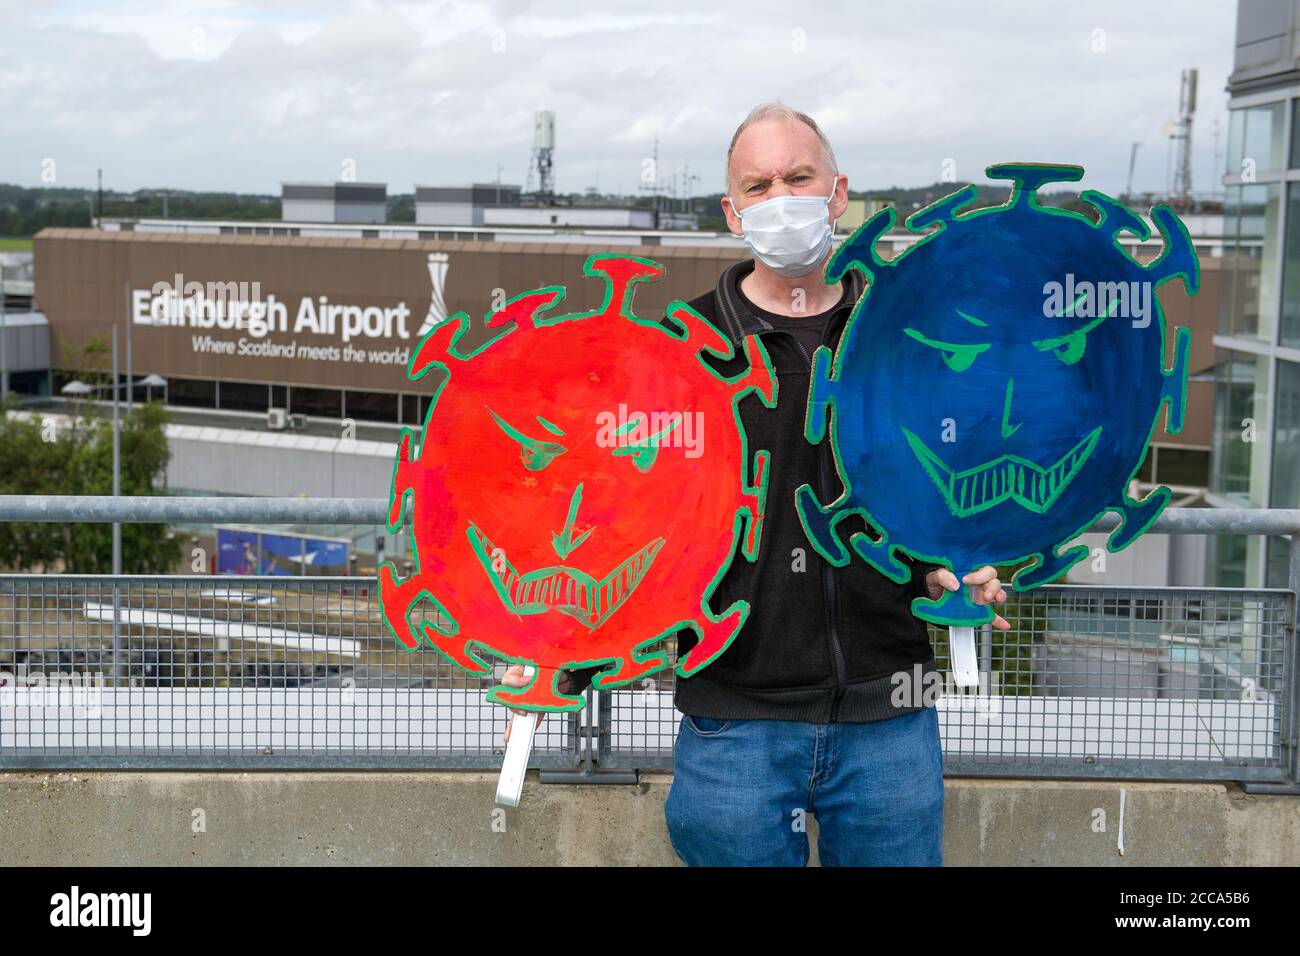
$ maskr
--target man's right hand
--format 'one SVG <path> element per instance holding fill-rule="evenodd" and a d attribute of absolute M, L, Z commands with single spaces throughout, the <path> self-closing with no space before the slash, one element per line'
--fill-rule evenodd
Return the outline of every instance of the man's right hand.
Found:
<path fill-rule="evenodd" d="M 522 688 L 528 686 L 538 675 L 526 675 L 524 665 L 514 664 L 508 668 L 501 682 L 505 686 L 516 688 Z M 526 711 L 515 708 L 508 708 L 512 715 L 508 721 L 502 740 L 508 744 L 513 723 L 513 714 L 534 713 L 538 716 L 535 725 L 535 730 L 539 728 L 546 715 L 545 711 Z M 557 687 L 561 693 L 568 693 L 572 683 L 572 675 L 567 671 L 560 671 Z"/>

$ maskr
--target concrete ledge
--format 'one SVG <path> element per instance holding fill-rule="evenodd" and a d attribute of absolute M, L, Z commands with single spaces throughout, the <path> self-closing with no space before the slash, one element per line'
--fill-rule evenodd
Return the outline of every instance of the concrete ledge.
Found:
<path fill-rule="evenodd" d="M 667 839 L 662 812 L 672 775 L 647 772 L 637 786 L 542 786 L 532 775 L 519 810 L 494 806 L 495 774 L 468 772 L 10 772 L 0 773 L 0 865 L 677 865 Z M 1300 797 L 1247 794 L 1234 785 L 1066 782 L 948 779 L 945 802 L 945 862 L 949 865 L 1300 865 Z M 1123 857 L 1118 853 L 1121 788 L 1125 792 Z M 815 858 L 816 820 L 809 822 Z"/>

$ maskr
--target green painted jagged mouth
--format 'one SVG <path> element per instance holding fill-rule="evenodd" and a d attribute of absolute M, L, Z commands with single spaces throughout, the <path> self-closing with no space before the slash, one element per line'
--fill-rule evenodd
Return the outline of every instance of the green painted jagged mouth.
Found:
<path fill-rule="evenodd" d="M 539 614 L 554 610 L 571 616 L 593 630 L 601 626 L 630 596 L 642 580 L 665 542 L 664 538 L 656 538 L 640 549 L 599 580 L 583 571 L 564 565 L 552 566 L 520 574 L 500 550 L 493 559 L 494 545 L 472 521 L 466 530 L 470 544 L 506 608 L 516 614 Z"/>
<path fill-rule="evenodd" d="M 1005 455 L 980 465 L 957 472 L 952 469 L 914 434 L 905 428 L 901 429 L 910 447 L 945 499 L 951 511 L 959 517 L 967 517 L 987 510 L 1007 500 L 1013 500 L 1031 512 L 1042 514 L 1049 509 L 1076 475 L 1092 452 L 1103 428 L 1098 426 L 1048 468 L 1016 455 Z"/>

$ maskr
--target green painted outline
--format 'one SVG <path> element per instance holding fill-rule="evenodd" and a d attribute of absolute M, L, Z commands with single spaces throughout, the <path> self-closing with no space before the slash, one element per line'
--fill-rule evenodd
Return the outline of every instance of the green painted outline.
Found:
<path fill-rule="evenodd" d="M 980 354 L 991 348 L 991 343 L 952 343 L 931 339 L 912 327 L 906 327 L 901 331 L 923 345 L 941 352 L 944 363 L 953 372 L 960 373 L 969 369 Z M 957 362 L 960 367 L 954 367 L 953 362 Z"/>
<path fill-rule="evenodd" d="M 392 636 L 399 650 L 408 654 L 413 653 L 423 647 L 429 647 L 436 651 L 448 661 L 461 669 L 459 664 L 426 637 L 425 629 L 435 630 L 447 637 L 456 637 L 459 633 L 459 623 L 432 593 L 426 588 L 422 588 L 414 600 L 409 603 L 403 618 L 409 632 L 413 634 L 417 633 L 410 621 L 411 616 L 421 600 L 427 598 L 439 616 L 444 616 L 451 621 L 450 629 L 443 629 L 427 622 L 419 632 L 416 645 L 408 648 L 400 639 L 387 614 L 381 613 L 384 625 Z M 393 561 L 389 560 L 380 565 L 380 569 L 387 567 L 390 571 L 395 585 L 399 583 L 397 573 L 398 569 Z M 381 610 L 383 605 L 382 594 L 385 588 L 383 576 L 377 573 L 378 585 L 381 592 Z M 471 654 L 467 653 L 470 658 L 479 662 L 490 670 L 490 666 Z"/>
<path fill-rule="evenodd" d="M 748 509 L 743 507 L 736 511 L 733 519 L 732 542 L 727 556 L 705 588 L 700 601 L 700 609 L 703 619 L 713 624 L 719 624 L 734 614 L 739 614 L 740 618 L 730 637 L 715 653 L 688 671 L 683 666 L 684 655 L 679 655 L 675 670 L 680 677 L 688 677 L 702 670 L 724 653 L 731 645 L 744 627 L 752 607 L 748 601 L 736 600 L 719 615 L 714 615 L 709 605 L 709 600 L 727 573 L 738 551 L 744 553 L 743 547 L 745 522 L 750 519 Z M 696 620 L 679 622 L 668 629 L 672 634 L 682 629 L 691 629 L 696 635 L 697 641 L 702 642 L 707 635 Z"/>
<path fill-rule="evenodd" d="M 739 550 L 751 563 L 756 561 L 761 541 L 761 527 L 770 479 L 770 452 L 765 450 L 750 451 L 750 439 L 740 419 L 739 402 L 753 391 L 767 409 L 775 408 L 779 386 L 771 360 L 760 340 L 750 338 L 750 368 L 731 377 L 721 375 L 696 355 L 709 377 L 733 389 L 731 405 L 733 423 L 740 441 L 741 496 L 753 496 L 754 504 L 740 506 L 735 513 L 728 557 L 721 563 L 701 595 L 700 608 L 706 620 L 717 624 L 738 611 L 743 615 L 729 640 L 696 670 L 702 669 L 722 654 L 741 631 L 749 612 L 748 602 L 736 601 L 720 616 L 713 615 L 708 603 Z M 413 578 L 422 573 L 414 514 L 414 489 L 397 490 L 403 437 L 409 441 L 407 462 L 416 463 L 433 421 L 438 402 L 453 372 L 445 362 L 428 359 L 418 376 L 412 371 L 423 346 L 433 335 L 446 335 L 448 323 L 458 323 L 445 350 L 448 356 L 467 362 L 518 328 L 514 323 L 472 351 L 462 352 L 456 347 L 471 328 L 468 314 L 460 311 L 427 331 L 413 350 L 407 364 L 407 377 L 417 381 L 436 367 L 446 373 L 434 392 L 419 430 L 402 427 L 390 485 L 390 517 L 397 497 L 401 500 L 396 522 L 387 522 L 388 532 L 397 534 L 409 518 Z M 627 285 L 621 316 L 641 326 L 652 328 L 686 343 L 691 337 L 689 326 L 677 333 L 660 322 L 641 318 L 630 310 L 636 284 L 655 281 L 667 272 L 661 264 L 647 258 L 616 253 L 591 254 L 583 264 L 584 276 L 602 278 L 606 287 L 601 306 L 591 311 L 556 316 L 542 315 L 558 306 L 567 293 L 563 286 L 551 285 L 519 293 L 485 316 L 487 321 L 521 298 L 543 292 L 557 292 L 557 297 L 534 310 L 530 318 L 536 327 L 602 316 L 613 298 L 614 282 L 611 275 L 595 267 L 605 260 L 630 260 L 653 267 L 659 274 L 634 277 Z M 530 659 L 510 655 L 480 639 L 465 638 L 464 655 L 483 666 L 489 677 L 493 668 L 475 653 L 480 649 L 510 663 L 537 667 L 534 679 L 519 689 L 493 686 L 485 698 L 512 708 L 541 712 L 575 712 L 585 707 L 585 697 L 561 693 L 552 682 L 551 693 L 570 703 L 555 707 L 521 706 L 514 699 L 532 688 L 543 669 Z M 665 314 L 675 324 L 671 313 L 680 306 L 727 347 L 724 352 L 704 345 L 697 349 L 725 361 L 736 358 L 742 350 L 713 324 L 680 299 L 672 301 Z M 703 639 L 703 632 L 694 620 L 683 620 L 633 648 L 633 663 L 647 663 L 654 658 L 643 656 L 644 649 L 690 626 Z M 459 636 L 460 626 L 426 587 L 407 605 L 406 619 L 426 596 L 440 614 L 452 620 Z M 554 671 L 580 669 L 608 662 L 616 671 L 622 659 L 606 657 L 566 662 Z M 670 666 L 665 653 L 663 665 L 619 682 L 600 682 L 600 689 L 620 687 Z M 746 521 L 755 523 L 753 550 L 744 545 Z M 417 649 L 403 647 L 385 614 L 381 615 L 398 646 L 409 653 Z M 761 380 L 770 384 L 770 400 L 760 389 Z M 445 652 L 430 643 L 439 654 L 459 667 Z M 394 564 L 390 561 L 394 583 L 400 584 Z M 751 478 L 750 470 L 763 474 L 760 482 Z M 763 374 L 752 363 L 759 361 Z M 544 427 L 554 428 L 539 417 Z"/>
<path fill-rule="evenodd" d="M 504 434 L 519 445 L 522 453 L 525 457 L 523 463 L 525 468 L 530 471 L 542 471 L 556 458 L 570 450 L 558 442 L 534 439 L 527 435 L 505 420 L 489 406 L 484 403 L 484 407 Z"/>
<path fill-rule="evenodd" d="M 644 474 L 653 467 L 660 449 L 659 441 L 680 426 L 686 414 L 691 414 L 690 410 L 686 412 L 678 414 L 671 424 L 641 441 L 616 446 L 610 451 L 614 457 L 632 457 L 634 466 Z M 644 413 L 640 413 L 636 422 L 630 421 L 613 432 L 617 436 L 624 435 L 633 430 L 641 419 L 649 419 Z"/>
<path fill-rule="evenodd" d="M 523 610 L 511 598 L 491 566 L 492 555 L 484 552 L 474 534 L 484 535 L 475 523 L 471 522 L 465 533 L 472 550 L 507 613 L 520 617 L 550 612 L 557 609 L 550 606 L 542 607 L 535 610 Z M 509 560 L 505 559 L 511 570 L 521 579 L 530 575 L 549 576 L 556 573 L 566 573 L 575 578 L 584 578 L 598 590 L 610 582 L 615 574 L 631 557 L 620 560 L 599 579 L 590 573 L 563 563 L 545 566 L 521 574 Z M 589 631 L 598 629 L 626 602 L 637 589 L 666 541 L 663 537 L 655 537 L 632 554 L 632 558 L 641 551 L 650 550 L 649 558 L 636 585 L 619 598 L 617 604 L 601 607 L 597 613 L 598 623 L 588 627 Z"/>
<path fill-rule="evenodd" d="M 961 211 L 977 194 L 970 184 L 910 215 L 904 224 L 912 232 L 935 226 L 890 261 L 881 259 L 875 242 L 892 227 L 897 217 L 891 206 L 876 213 L 831 255 L 825 271 L 827 282 L 836 281 L 850 268 L 856 268 L 870 280 L 874 268 L 892 268 L 942 232 L 948 222 L 1005 212 L 1022 202 L 1035 211 L 1078 221 L 1099 230 L 1112 223 L 1112 242 L 1127 258 L 1152 275 L 1152 299 L 1160 342 L 1166 342 L 1166 317 L 1155 292 L 1166 282 L 1181 277 L 1189 299 L 1198 293 L 1200 266 L 1188 229 L 1170 207 L 1159 203 L 1150 211 L 1165 241 L 1160 255 L 1143 267 L 1119 244 L 1118 234 L 1126 230 L 1148 239 L 1150 231 L 1135 213 L 1104 194 L 1091 189 L 1079 194 L 1100 212 L 1097 224 L 1077 211 L 1044 206 L 1037 200 L 1036 189 L 1049 182 L 1075 182 L 1083 178 L 1082 166 L 1040 163 L 1003 163 L 986 167 L 988 177 L 1014 181 L 1007 203 L 970 211 Z M 833 504 L 821 505 L 814 490 L 807 483 L 796 490 L 797 511 L 806 536 L 817 552 L 835 567 L 852 561 L 851 543 L 861 532 L 852 535 L 848 546 L 835 536 L 849 556 L 845 561 L 828 552 L 811 530 L 805 510 L 805 496 L 830 517 L 828 531 L 832 536 L 841 520 L 856 513 L 882 535 L 871 550 L 882 551 L 897 565 L 899 552 L 955 571 L 945 557 L 888 544 L 887 533 L 863 506 L 850 506 L 853 495 L 838 448 L 838 423 L 834 414 L 835 392 L 843 370 L 842 349 L 837 349 L 828 370 L 820 346 L 814 356 L 805 429 L 806 440 L 817 445 L 829 430 L 836 472 L 846 490 Z M 1058 549 L 1092 527 L 1107 511 L 1116 511 L 1122 521 L 1105 542 L 1108 552 L 1117 554 L 1152 526 L 1172 494 L 1167 487 L 1156 488 L 1140 501 L 1129 497 L 1127 489 L 1142 466 L 1143 455 L 1125 481 L 1118 505 L 1106 506 L 1045 552 L 1036 551 L 1001 563 L 1035 562 L 1018 570 L 1010 585 L 1020 592 L 1049 582 L 1020 587 L 1025 575 L 1046 564 L 1048 554 L 1068 565 L 1051 579 L 1057 579 L 1088 553 L 1082 545 L 1063 553 Z M 1161 407 L 1168 404 L 1167 431 L 1176 435 L 1183 426 L 1187 398 L 1191 329 L 1182 326 L 1175 331 L 1175 353 L 1172 367 L 1160 371 L 1166 376 L 1145 444 L 1148 448 L 1160 420 Z M 934 613 L 956 592 L 947 592 L 936 602 L 924 597 L 913 600 L 913 613 L 937 624 L 964 625 L 973 623 L 969 616 L 959 617 Z M 871 291 L 870 284 L 854 308 L 840 340 L 844 342 L 864 308 Z M 869 564 L 898 583 L 903 583 L 887 568 L 861 555 Z M 929 613 L 919 615 L 917 605 L 923 603 Z M 994 617 L 989 607 L 985 624 Z M 861 257 L 869 252 L 870 264 Z M 1136 517 L 1140 523 L 1128 529 Z"/>
<path fill-rule="evenodd" d="M 1086 335 L 1112 317 L 1119 303 L 1117 298 L 1106 313 L 1062 335 L 1045 339 L 1031 340 L 1030 344 L 1040 352 L 1055 351 L 1063 345 L 1067 346 L 1066 355 L 1071 356 L 1068 359 L 1058 353 L 1057 357 L 1065 364 L 1070 365 L 1077 363 L 1086 352 Z M 1075 354 L 1074 341 L 1077 337 L 1081 343 Z M 1082 293 L 1080 299 L 1087 294 Z"/>
<path fill-rule="evenodd" d="M 574 539 L 572 533 L 576 524 L 576 517 L 581 501 L 584 482 L 579 482 L 571 496 L 570 504 L 564 525 L 560 534 L 552 533 L 552 545 L 561 561 L 565 561 L 570 554 L 579 547 L 594 530 L 594 526 Z"/>
<path fill-rule="evenodd" d="M 630 665 L 646 665 L 656 661 L 656 666 L 644 670 L 630 677 L 612 683 L 607 677 L 608 671 L 603 671 L 593 675 L 592 686 L 597 690 L 604 690 L 638 681 L 659 673 L 671 665 L 667 649 L 662 649 L 652 654 L 646 652 L 649 647 L 664 640 L 667 634 L 661 633 L 650 638 L 633 647 L 627 656 Z M 614 658 L 614 667 L 616 671 L 621 661 Z"/>
<path fill-rule="evenodd" d="M 956 478 L 970 472 L 997 468 L 1004 462 L 1010 462 L 1036 473 L 1050 472 L 1066 457 L 1082 448 L 1084 453 L 1062 479 L 1049 498 L 1040 504 L 1027 504 L 1014 495 L 1018 502 L 1031 513 L 1042 514 L 1049 510 L 1089 459 L 1103 430 L 1103 426 L 1098 425 L 1048 468 L 1021 455 L 1004 454 L 995 459 L 957 472 L 918 436 L 907 428 L 901 428 L 905 442 L 941 494 L 954 517 L 964 518 L 981 512 L 1002 502 L 974 508 L 957 501 L 949 489 L 942 487 L 941 476 L 935 472 L 934 465 L 918 452 L 918 447 L 928 456 L 934 458 Z"/>
<path fill-rule="evenodd" d="M 554 325 L 564 322 L 581 320 L 605 315 L 613 299 L 615 285 L 609 273 L 598 269 L 597 265 L 605 261 L 614 260 L 622 261 L 631 260 L 657 270 L 658 274 L 648 274 L 633 277 L 626 287 L 624 299 L 619 315 L 641 325 L 662 327 L 657 323 L 641 319 L 631 311 L 635 290 L 637 284 L 657 281 L 666 271 L 662 265 L 654 260 L 644 257 L 611 253 L 597 253 L 589 256 L 584 262 L 583 273 L 585 277 L 598 278 L 604 280 L 604 292 L 601 304 L 592 310 L 533 319 L 536 325 Z"/>
<path fill-rule="evenodd" d="M 1119 240 L 1120 234 L 1127 231 L 1138 237 L 1139 241 L 1144 241 L 1150 238 L 1150 230 L 1144 220 L 1122 203 L 1105 193 L 1092 189 L 1080 191 L 1079 198 L 1099 211 L 1099 218 L 1096 229 L 1110 229 L 1112 234 L 1112 245 L 1135 265 L 1142 266 L 1133 255 Z"/>

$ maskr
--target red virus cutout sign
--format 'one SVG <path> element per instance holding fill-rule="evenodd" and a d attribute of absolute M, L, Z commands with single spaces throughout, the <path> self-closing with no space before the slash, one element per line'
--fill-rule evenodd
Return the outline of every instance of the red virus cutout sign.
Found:
<path fill-rule="evenodd" d="M 667 648 L 652 646 L 687 627 L 699 640 L 676 664 L 679 674 L 690 675 L 717 658 L 737 636 L 750 610 L 742 600 L 715 616 L 708 599 L 738 550 L 754 561 L 762 522 L 769 454 L 748 449 L 736 406 L 751 391 L 772 408 L 777 386 L 766 354 L 756 338 L 744 340 L 748 371 L 725 379 L 703 361 L 704 352 L 723 360 L 735 357 L 732 345 L 717 329 L 679 300 L 667 309 L 674 330 L 634 315 L 631 305 L 635 285 L 663 276 L 660 264 L 631 256 L 597 255 L 586 260 L 583 273 L 606 283 L 603 305 L 590 312 L 550 315 L 566 294 L 559 285 L 524 292 L 486 316 L 486 326 L 503 332 L 472 351 L 458 348 L 471 326 L 463 312 L 431 330 L 415 349 L 407 374 L 417 380 L 437 369 L 443 375 L 422 430 L 404 429 L 398 449 L 388 520 L 390 533 L 399 530 L 409 498 L 415 572 L 400 581 L 391 562 L 380 568 L 380 593 L 385 621 L 404 650 L 430 646 L 470 673 L 490 674 L 481 651 L 536 668 L 527 688 L 493 687 L 487 699 L 530 711 L 578 710 L 584 699 L 557 691 L 558 669 L 604 665 L 592 683 L 599 689 L 625 685 L 670 666 Z M 422 602 L 439 613 L 412 620 Z"/>

